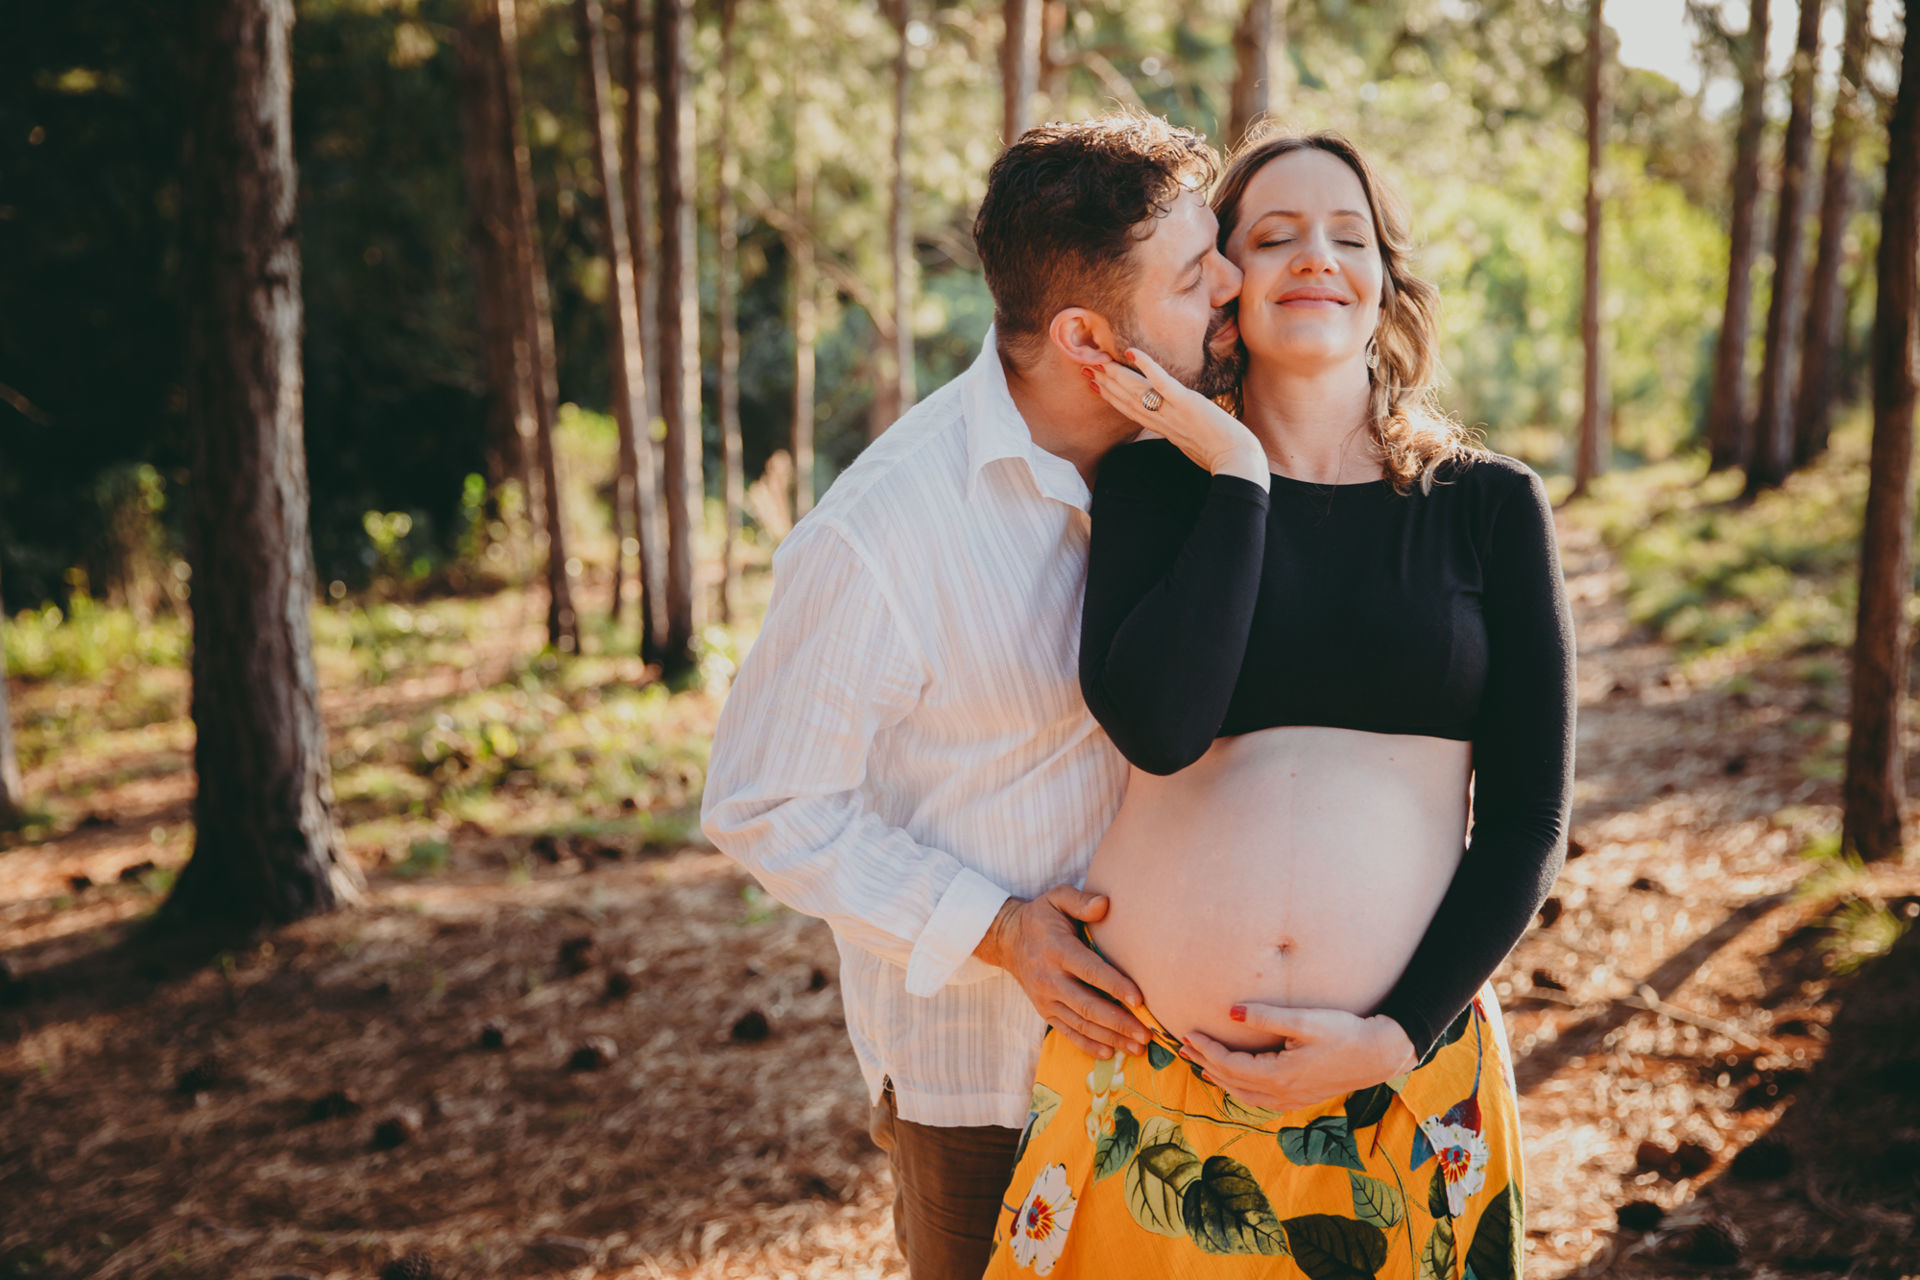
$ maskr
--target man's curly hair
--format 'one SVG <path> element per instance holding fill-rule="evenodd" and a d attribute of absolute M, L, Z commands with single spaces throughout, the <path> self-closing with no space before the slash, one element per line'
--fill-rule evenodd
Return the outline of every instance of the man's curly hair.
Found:
<path fill-rule="evenodd" d="M 1144 113 L 1125 111 L 1082 123 L 1049 123 L 1027 130 L 994 163 L 974 226 L 975 242 L 995 308 L 995 325 L 1002 352 L 1019 364 L 1029 362 L 1043 348 L 1051 321 L 1063 309 L 1079 306 L 1097 311 L 1122 330 L 1131 326 L 1128 282 L 1131 246 L 1152 232 L 1152 220 L 1165 215 L 1183 190 L 1204 194 L 1220 168 L 1217 154 L 1201 136 Z"/>

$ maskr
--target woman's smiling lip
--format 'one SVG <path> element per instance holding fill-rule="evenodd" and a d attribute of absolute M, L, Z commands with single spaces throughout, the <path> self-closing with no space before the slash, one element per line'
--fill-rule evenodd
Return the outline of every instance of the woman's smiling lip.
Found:
<path fill-rule="evenodd" d="M 1349 299 L 1335 291 L 1327 289 L 1310 287 L 1290 291 L 1282 294 L 1275 300 L 1278 305 L 1297 303 L 1348 305 Z"/>

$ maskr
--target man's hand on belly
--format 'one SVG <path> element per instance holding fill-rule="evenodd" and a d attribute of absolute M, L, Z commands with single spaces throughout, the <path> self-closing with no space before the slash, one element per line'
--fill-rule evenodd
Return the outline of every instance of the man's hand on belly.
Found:
<path fill-rule="evenodd" d="M 1187 1035 L 1188 1055 L 1202 1067 L 1206 1077 L 1241 1102 L 1285 1112 L 1385 1082 L 1413 1068 L 1419 1059 L 1404 1030 L 1393 1019 L 1380 1015 L 1365 1017 L 1335 1009 L 1293 1009 L 1250 1003 L 1234 1007 L 1233 1016 L 1252 1030 L 1285 1038 L 1285 1048 L 1261 1053 L 1239 1052 L 1197 1031 Z"/>
<path fill-rule="evenodd" d="M 1034 900 L 1008 899 L 973 954 L 1013 976 L 1045 1020 L 1076 1045 L 1099 1059 L 1119 1050 L 1137 1054 L 1146 1050 L 1149 1032 L 1125 1006 L 1141 1006 L 1145 1000 L 1133 982 L 1084 944 L 1073 922 L 1093 923 L 1105 917 L 1108 899 L 1060 884 Z M 1122 1004 L 1101 997 L 1104 991 Z"/>

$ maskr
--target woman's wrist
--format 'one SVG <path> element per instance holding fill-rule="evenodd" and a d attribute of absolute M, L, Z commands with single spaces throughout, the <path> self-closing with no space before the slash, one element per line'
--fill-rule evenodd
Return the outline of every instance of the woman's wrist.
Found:
<path fill-rule="evenodd" d="M 1247 447 L 1236 448 L 1215 458 L 1213 464 L 1209 469 L 1213 475 L 1231 475 L 1251 481 L 1266 491 L 1270 486 L 1270 469 L 1264 452 L 1254 442 Z"/>
<path fill-rule="evenodd" d="M 1419 1063 L 1419 1053 L 1406 1031 L 1396 1019 L 1384 1014 L 1374 1014 L 1368 1020 L 1380 1040 L 1383 1051 L 1390 1060 L 1398 1063 L 1397 1075 L 1412 1070 Z"/>

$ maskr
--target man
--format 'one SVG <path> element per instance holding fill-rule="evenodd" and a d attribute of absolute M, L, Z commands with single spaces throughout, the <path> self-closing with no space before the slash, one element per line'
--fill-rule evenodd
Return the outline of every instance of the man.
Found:
<path fill-rule="evenodd" d="M 1138 988 L 1079 941 L 1074 922 L 1102 919 L 1107 903 L 1075 888 L 1120 802 L 1127 768 L 1085 708 L 1077 680 L 1077 651 L 1091 483 L 1099 458 L 1138 430 L 1091 391 L 1082 370 L 1138 347 L 1194 388 L 1217 395 L 1237 383 L 1241 358 L 1232 313 L 1241 273 L 1215 249 L 1217 224 L 1203 197 L 1217 164 L 1204 140 L 1155 118 L 1128 114 L 1028 131 L 994 164 L 974 231 L 996 318 L 975 365 L 902 418 L 860 457 L 780 547 L 766 625 L 739 675 L 716 734 L 702 821 L 707 835 L 787 905 L 830 922 L 840 951 L 847 1027 L 873 1099 L 872 1132 L 896 1171 L 895 1228 L 914 1280 L 974 1280 L 984 1268 L 1046 1025 L 1099 1055 L 1145 1051 L 1146 1029 L 1119 1003 L 1140 1004 Z"/>

